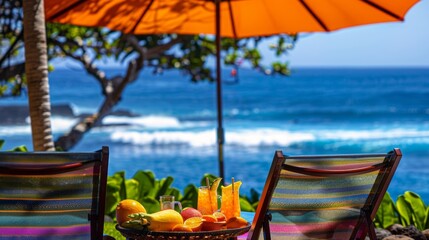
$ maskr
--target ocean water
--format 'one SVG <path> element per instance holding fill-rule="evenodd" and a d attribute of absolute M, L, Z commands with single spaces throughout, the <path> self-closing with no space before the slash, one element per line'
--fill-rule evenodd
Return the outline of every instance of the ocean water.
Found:
<path fill-rule="evenodd" d="M 394 199 L 408 189 L 417 193 L 429 204 L 429 69 L 397 68 L 320 69 L 302 68 L 293 70 L 291 77 L 267 76 L 251 70 L 240 69 L 238 83 L 230 76 L 228 70 L 224 71 L 223 99 L 225 138 L 225 175 L 227 179 L 233 178 L 244 181 L 240 193 L 249 195 L 251 187 L 261 192 L 275 150 L 281 150 L 286 154 L 326 154 L 387 152 L 398 146 L 403 152 L 403 158 L 388 190 Z M 111 147 L 109 174 L 123 170 L 129 178 L 138 170 L 152 170 L 158 178 L 173 176 L 175 180 L 173 186 L 183 189 L 187 184 L 198 184 L 204 173 L 218 174 L 216 139 L 216 112 L 215 83 L 191 83 L 188 77 L 176 71 L 167 72 L 157 76 L 145 70 L 137 81 L 128 86 L 121 102 L 115 109 L 123 109 L 136 115 L 110 116 L 104 119 L 105 126 L 93 129 L 72 151 L 93 151 L 104 145 Z M 95 80 L 81 70 L 71 69 L 58 69 L 50 74 L 52 104 L 71 104 L 76 115 L 94 111 L 102 102 L 100 90 Z M 0 139 L 6 140 L 5 149 L 24 144 L 31 148 L 30 128 L 28 124 L 18 125 L 0 125 Z M 68 117 L 55 115 L 52 119 L 54 135 L 58 137 L 77 121 L 78 117 Z M 15 105 L 26 104 L 26 96 L 15 99 L 0 99 L 0 105 Z M 117 69 L 106 69 L 108 76 L 123 73 Z"/>

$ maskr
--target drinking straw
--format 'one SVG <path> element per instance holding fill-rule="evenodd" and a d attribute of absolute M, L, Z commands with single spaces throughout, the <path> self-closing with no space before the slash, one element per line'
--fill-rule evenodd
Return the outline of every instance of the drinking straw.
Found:
<path fill-rule="evenodd" d="M 210 187 L 209 180 L 207 176 L 206 178 L 206 184 L 209 189 Z"/>

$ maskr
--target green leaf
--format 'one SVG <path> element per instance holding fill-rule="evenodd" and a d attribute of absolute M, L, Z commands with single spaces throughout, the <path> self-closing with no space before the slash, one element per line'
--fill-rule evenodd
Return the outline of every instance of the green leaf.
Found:
<path fill-rule="evenodd" d="M 140 197 L 139 192 L 139 182 L 136 180 L 132 178 L 125 181 L 126 189 L 126 194 L 128 199 L 133 199 L 138 201 L 140 200 L 139 197 Z"/>
<path fill-rule="evenodd" d="M 22 145 L 23 146 L 19 146 L 14 148 L 8 151 L 17 152 L 28 152 L 28 150 L 26 146 Z"/>
<path fill-rule="evenodd" d="M 156 199 L 160 199 L 158 198 L 163 195 L 168 195 L 168 191 L 170 187 L 174 180 L 172 177 L 168 176 L 167 178 L 164 178 L 159 181 L 159 188 L 160 186 L 158 193 L 157 191 Z"/>
<path fill-rule="evenodd" d="M 241 211 L 254 212 L 255 210 L 251 204 L 245 199 L 244 198 L 240 198 L 240 205 Z"/>
<path fill-rule="evenodd" d="M 139 195 L 139 199 L 143 199 L 144 197 L 149 196 L 155 197 L 156 193 L 158 190 L 156 187 L 156 181 L 154 173 L 150 171 L 145 171 L 139 170 L 134 174 L 133 179 L 135 179 L 138 183 L 139 181 L 139 190 L 138 188 Z"/>
<path fill-rule="evenodd" d="M 148 213 L 154 213 L 160 211 L 160 205 L 159 201 L 151 197 L 144 197 L 141 201 L 140 203 L 143 205 Z"/>
<path fill-rule="evenodd" d="M 179 200 L 182 202 L 182 206 L 185 207 L 194 207 L 194 209 L 197 205 L 198 197 L 198 189 L 195 185 L 189 184 L 184 190 L 184 196 Z"/>
<path fill-rule="evenodd" d="M 116 223 L 110 222 L 104 222 L 104 228 L 103 232 L 104 234 L 112 237 L 116 239 L 117 240 L 126 240 L 126 238 L 122 236 L 122 235 L 115 227 Z"/>
<path fill-rule="evenodd" d="M 107 182 L 106 193 L 106 199 L 105 210 L 105 214 L 113 218 L 115 217 L 115 213 L 116 207 L 120 200 L 119 187 L 115 182 L 110 181 Z"/>
<path fill-rule="evenodd" d="M 121 171 L 113 175 L 119 180 L 120 186 L 120 194 L 121 200 L 126 199 L 128 198 L 126 192 L 125 177 L 125 171 Z"/>
<path fill-rule="evenodd" d="M 117 204 L 122 200 L 127 198 L 126 194 L 125 177 L 125 173 L 126 172 L 122 171 L 116 173 L 111 176 L 109 176 L 107 180 L 106 193 L 106 199 L 105 214 L 108 215 L 113 218 L 115 217 L 115 212 Z"/>
<path fill-rule="evenodd" d="M 405 199 L 404 195 L 400 195 L 397 200 L 396 205 L 401 218 L 401 224 L 404 226 L 408 226 L 412 224 L 415 225 L 412 214 L 412 210 L 410 205 Z"/>
<path fill-rule="evenodd" d="M 5 140 L 1 139 L 0 140 L 0 149 L 3 147 Z"/>
<path fill-rule="evenodd" d="M 394 224 L 399 222 L 399 218 L 397 216 L 399 215 L 397 211 L 393 201 L 390 196 L 389 193 L 386 192 L 376 214 L 375 220 L 374 223 L 377 227 L 382 228 L 386 228 Z"/>
<path fill-rule="evenodd" d="M 258 206 L 259 202 L 258 200 L 258 202 L 254 202 L 252 205 L 252 207 L 256 210 Z"/>
<path fill-rule="evenodd" d="M 182 197 L 180 190 L 176 188 L 170 188 L 166 191 L 166 195 L 170 195 L 175 197 L 176 200 L 183 198 Z"/>
<path fill-rule="evenodd" d="M 250 192 L 251 196 L 250 194 L 250 199 L 251 203 L 254 203 L 259 201 L 259 196 L 260 196 L 258 192 L 253 188 L 251 188 Z"/>
<path fill-rule="evenodd" d="M 426 207 L 423 201 L 419 195 L 410 191 L 406 191 L 404 194 L 405 201 L 407 201 L 408 202 L 411 209 L 413 219 L 416 227 L 420 230 L 424 230 L 425 228 Z"/>

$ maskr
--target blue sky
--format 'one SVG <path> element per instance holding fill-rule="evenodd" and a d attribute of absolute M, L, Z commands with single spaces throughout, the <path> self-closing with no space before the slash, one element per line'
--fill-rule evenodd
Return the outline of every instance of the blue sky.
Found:
<path fill-rule="evenodd" d="M 429 67 L 429 0 L 423 0 L 415 5 L 407 14 L 404 22 L 386 23 L 355 27 L 344 29 L 329 33 L 315 33 L 301 38 L 298 42 L 294 50 L 290 52 L 286 58 L 292 67 L 311 66 L 329 67 L 336 66 L 352 67 L 367 66 L 418 66 Z"/>

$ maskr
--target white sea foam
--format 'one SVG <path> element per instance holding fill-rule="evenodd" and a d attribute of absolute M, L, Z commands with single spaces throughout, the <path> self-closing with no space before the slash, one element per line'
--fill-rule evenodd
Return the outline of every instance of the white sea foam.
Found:
<path fill-rule="evenodd" d="M 172 144 L 177 145 L 189 145 L 195 147 L 199 147 L 210 146 L 216 143 L 215 142 L 214 131 L 206 131 L 194 132 L 172 131 L 141 132 L 132 131 L 128 132 L 116 132 L 111 135 L 111 140 L 116 141 L 138 145 L 168 145 Z"/>
<path fill-rule="evenodd" d="M 3 126 L 5 127 L 0 127 L 0 139 L 5 136 L 16 135 L 26 135 L 31 133 L 31 127 L 29 126 Z"/>
<path fill-rule="evenodd" d="M 294 143 L 301 142 L 308 142 L 313 141 L 316 139 L 314 134 L 306 132 L 294 132 L 282 130 L 272 129 L 255 129 L 253 130 L 243 130 L 234 132 L 227 132 L 225 135 L 226 140 L 229 144 L 236 145 L 241 145 L 250 147 L 255 146 L 272 146 L 276 145 L 281 146 L 287 146 Z"/>
<path fill-rule="evenodd" d="M 369 141 L 373 143 L 389 141 L 397 138 L 401 138 L 401 142 L 429 142 L 429 131 L 420 131 L 413 129 L 394 129 L 389 131 L 376 129 L 374 130 L 364 130 L 360 131 L 354 130 L 316 130 L 294 131 L 261 128 L 259 129 L 235 130 L 226 131 L 225 136 L 226 144 L 248 147 L 269 146 L 288 146 L 299 143 L 320 142 L 326 141 L 333 142 L 338 142 L 335 144 L 349 144 L 350 142 L 359 141 L 363 144 L 364 142 Z M 116 131 L 111 134 L 111 140 L 115 142 L 129 143 L 135 145 L 165 146 L 172 145 L 187 145 L 193 147 L 201 147 L 214 146 L 216 143 L 216 134 L 215 130 L 205 130 L 203 131 L 156 131 L 150 132 L 128 131 Z"/>
<path fill-rule="evenodd" d="M 51 118 L 52 130 L 54 132 L 64 132 L 70 130 L 71 127 L 77 123 L 78 119 L 76 118 L 55 117 L 54 117 Z"/>
<path fill-rule="evenodd" d="M 181 125 L 178 119 L 173 117 L 167 116 L 162 116 L 150 115 L 148 116 L 133 117 L 119 116 L 107 116 L 107 117 L 103 119 L 103 124 L 126 124 L 140 126 L 148 128 L 177 128 L 181 126 Z"/>
<path fill-rule="evenodd" d="M 405 138 L 414 138 L 429 137 L 429 130 L 428 130 L 406 129 L 399 128 L 395 129 L 388 130 L 384 129 L 364 130 L 336 130 L 330 131 L 326 130 L 322 130 L 318 132 L 318 138 L 330 140 L 369 140 L 382 139 Z"/>
<path fill-rule="evenodd" d="M 111 135 L 111 140 L 139 145 L 167 145 L 171 144 L 176 145 L 188 145 L 194 147 L 201 147 L 212 146 L 216 144 L 216 134 L 214 130 L 206 130 L 204 131 L 191 132 L 189 131 L 166 131 L 144 132 L 135 132 L 137 131 L 123 132 L 117 131 Z M 276 145 L 288 145 L 297 142 L 314 140 L 314 136 L 307 133 L 293 133 L 286 131 L 278 131 L 270 129 L 261 129 L 257 130 L 231 131 L 225 134 L 226 141 L 232 145 L 253 146 Z"/>
<path fill-rule="evenodd" d="M 8 126 L 0 127 L 0 137 L 2 136 L 13 135 L 24 135 L 31 134 L 31 128 L 30 126 L 31 122 L 29 116 L 28 118 L 27 116 L 26 121 L 28 125 L 10 126 Z M 76 123 L 78 119 L 61 117 L 52 117 L 51 120 L 51 127 L 53 132 L 56 133 L 64 132 L 68 130 Z"/>

